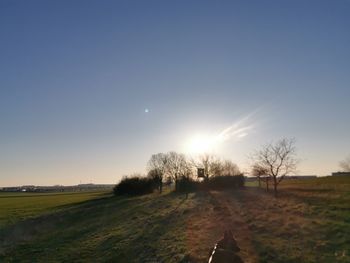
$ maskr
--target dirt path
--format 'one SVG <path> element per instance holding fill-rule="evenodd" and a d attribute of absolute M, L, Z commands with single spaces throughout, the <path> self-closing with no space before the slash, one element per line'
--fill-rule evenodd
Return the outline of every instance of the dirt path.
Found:
<path fill-rule="evenodd" d="M 255 252 L 252 242 L 252 234 L 249 229 L 249 225 L 245 221 L 245 220 L 242 216 L 243 211 L 242 211 L 240 203 L 229 194 L 225 192 L 212 192 L 210 193 L 217 202 L 218 217 L 222 226 L 221 228 L 230 229 L 235 237 L 235 238 L 241 249 L 240 255 L 244 262 L 249 263 L 254 263 L 258 261 L 258 258 Z"/>
<path fill-rule="evenodd" d="M 252 244 L 252 236 L 248 225 L 242 216 L 243 211 L 242 211 L 238 200 L 228 193 L 222 192 L 213 192 L 206 193 L 202 205 L 198 207 L 195 213 L 189 218 L 187 225 L 187 240 L 190 253 L 195 262 L 207 262 L 209 254 L 215 243 L 220 239 L 221 239 L 225 230 L 231 230 L 241 250 L 239 254 L 245 263 L 254 263 L 259 261 Z"/>

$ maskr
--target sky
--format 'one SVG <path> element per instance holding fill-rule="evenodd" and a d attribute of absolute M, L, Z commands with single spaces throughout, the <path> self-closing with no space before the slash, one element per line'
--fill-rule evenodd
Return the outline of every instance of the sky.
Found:
<path fill-rule="evenodd" d="M 249 154 L 263 145 L 281 138 L 295 138 L 299 161 L 298 174 L 327 175 L 340 169 L 339 162 L 350 154 L 350 15 L 350 0 L 324 1 L 319 0 L 261 1 L 207 1 L 201 0 L 151 1 L 35 1 L 1 0 L 0 8 L 0 186 L 33 184 L 40 185 L 91 183 L 116 183 L 122 176 L 135 172 L 145 172 L 146 164 L 151 154 L 173 150 L 191 155 L 208 150 L 222 158 L 231 159 L 245 171 L 249 170 Z"/>

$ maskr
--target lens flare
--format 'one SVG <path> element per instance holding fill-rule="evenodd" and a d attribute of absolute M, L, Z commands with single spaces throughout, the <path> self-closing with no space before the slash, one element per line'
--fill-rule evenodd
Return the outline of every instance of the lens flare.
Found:
<path fill-rule="evenodd" d="M 215 137 L 206 135 L 197 135 L 190 139 L 187 145 L 187 153 L 194 154 L 198 154 L 207 152 L 211 152 L 216 145 L 217 144 L 216 139 Z"/>

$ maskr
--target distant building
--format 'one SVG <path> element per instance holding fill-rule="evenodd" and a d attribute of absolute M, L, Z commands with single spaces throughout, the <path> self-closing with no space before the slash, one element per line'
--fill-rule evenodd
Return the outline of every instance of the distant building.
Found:
<path fill-rule="evenodd" d="M 313 179 L 317 178 L 317 175 L 297 175 L 293 176 L 285 176 L 285 179 Z"/>
<path fill-rule="evenodd" d="M 331 176 L 350 176 L 350 172 L 335 172 L 331 174 L 333 175 Z"/>
<path fill-rule="evenodd" d="M 317 178 L 317 175 L 296 175 L 290 176 L 292 175 L 286 175 L 288 176 L 284 176 L 284 179 L 313 179 Z M 245 180 L 248 181 L 254 181 L 258 178 L 254 176 L 249 177 L 245 176 Z M 259 177 L 262 179 L 269 178 L 271 177 L 264 175 L 263 175 Z"/>
<path fill-rule="evenodd" d="M 2 190 L 0 191 L 9 192 L 17 192 L 21 191 L 21 187 L 2 187 Z"/>
<path fill-rule="evenodd" d="M 35 191 L 36 187 L 33 185 L 25 185 L 21 187 L 21 191 L 24 192 L 28 192 L 26 191 L 31 192 Z"/>

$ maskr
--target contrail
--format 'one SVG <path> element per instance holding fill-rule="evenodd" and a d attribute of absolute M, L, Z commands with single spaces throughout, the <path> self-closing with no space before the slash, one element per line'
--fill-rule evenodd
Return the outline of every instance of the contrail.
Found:
<path fill-rule="evenodd" d="M 238 141 L 249 135 L 256 127 L 256 120 L 253 119 L 259 110 L 256 110 L 251 113 L 239 119 L 235 122 L 229 126 L 219 132 L 206 135 L 200 135 L 202 134 L 197 135 L 191 139 L 187 145 L 187 152 L 193 153 L 200 152 L 209 152 L 213 150 L 218 147 L 225 142 L 230 141 Z"/>
<path fill-rule="evenodd" d="M 219 133 L 215 136 L 214 135 L 215 140 L 222 142 L 233 139 L 238 140 L 242 138 L 247 136 L 255 127 L 255 126 L 256 125 L 252 124 L 252 120 L 253 116 L 260 110 L 256 110 L 251 113 L 237 121 L 228 127 L 224 129 Z"/>

